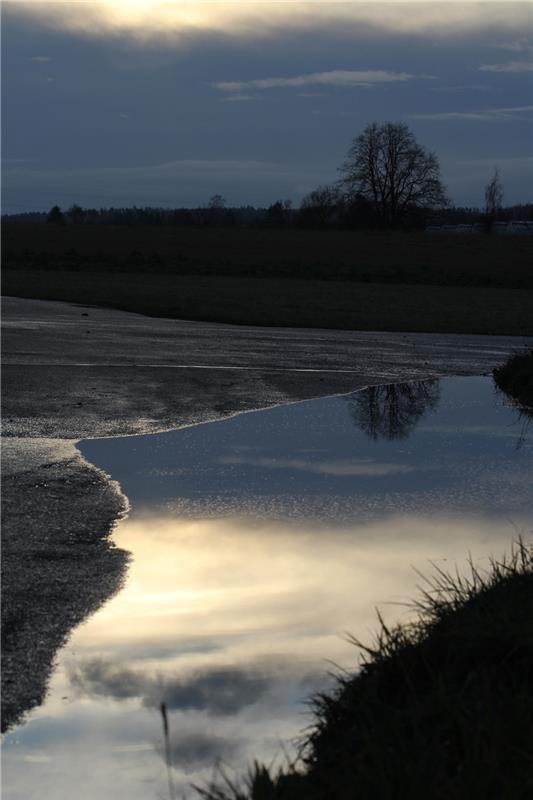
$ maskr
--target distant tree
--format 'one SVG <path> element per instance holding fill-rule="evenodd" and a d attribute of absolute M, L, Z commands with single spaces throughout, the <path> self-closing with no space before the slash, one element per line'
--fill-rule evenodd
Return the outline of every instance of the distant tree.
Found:
<path fill-rule="evenodd" d="M 217 209 L 226 208 L 226 201 L 224 197 L 220 194 L 215 194 L 209 198 L 209 201 L 207 205 L 208 208 L 215 208 Z"/>
<path fill-rule="evenodd" d="M 219 194 L 214 194 L 208 202 L 208 208 L 219 211 L 219 210 L 223 210 L 226 206 L 226 201 L 224 197 Z"/>
<path fill-rule="evenodd" d="M 267 221 L 269 225 L 284 227 L 290 224 L 292 207 L 292 200 L 279 201 L 279 200 L 268 207 L 267 212 Z"/>
<path fill-rule="evenodd" d="M 47 217 L 47 222 L 51 224 L 61 225 L 65 225 L 65 220 L 64 215 L 59 206 L 55 204 L 51 209 Z"/>
<path fill-rule="evenodd" d="M 215 194 L 209 199 L 204 217 L 204 224 L 213 225 L 217 225 L 224 224 L 228 215 L 226 208 L 226 200 L 221 194 Z"/>
<path fill-rule="evenodd" d="M 485 216 L 488 232 L 492 230 L 498 214 L 501 212 L 503 204 L 503 187 L 499 175 L 499 170 L 495 167 L 491 178 L 485 188 Z"/>
<path fill-rule="evenodd" d="M 79 205 L 74 203 L 69 208 L 67 212 L 67 217 L 69 221 L 73 224 L 81 224 L 84 220 L 84 212 L 83 208 Z"/>
<path fill-rule="evenodd" d="M 441 181 L 439 163 L 436 155 L 419 145 L 406 123 L 371 123 L 353 141 L 345 161 L 340 168 L 342 184 L 349 195 L 358 194 L 372 203 L 377 220 L 383 225 L 393 227 L 403 222 L 409 210 L 417 208 L 432 208 L 447 205 L 447 200 L 444 187 Z"/>
<path fill-rule="evenodd" d="M 312 191 L 303 198 L 300 206 L 301 212 L 301 217 L 303 224 L 313 227 L 325 227 L 335 221 L 338 216 L 339 208 L 342 204 L 343 199 L 340 191 L 338 187 L 329 185 L 321 185 Z"/>

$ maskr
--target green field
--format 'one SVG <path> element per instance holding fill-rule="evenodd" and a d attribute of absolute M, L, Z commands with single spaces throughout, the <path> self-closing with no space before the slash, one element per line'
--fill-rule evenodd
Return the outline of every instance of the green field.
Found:
<path fill-rule="evenodd" d="M 420 233 L 284 230 L 273 229 L 80 226 L 61 226 L 6 223 L 3 233 L 3 294 L 102 305 L 158 316 L 248 324 L 352 329 L 532 335 L 533 331 L 533 240 L 523 237 L 468 235 L 431 235 Z"/>

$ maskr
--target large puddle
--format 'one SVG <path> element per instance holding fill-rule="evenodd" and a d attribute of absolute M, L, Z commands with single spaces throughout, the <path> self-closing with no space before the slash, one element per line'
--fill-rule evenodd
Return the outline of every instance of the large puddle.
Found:
<path fill-rule="evenodd" d="M 191 796 L 190 784 L 206 782 L 218 760 L 242 771 L 255 757 L 269 761 L 290 750 L 295 737 L 309 722 L 305 699 L 331 684 L 330 672 L 355 665 L 357 654 L 347 634 L 369 641 L 376 628 L 376 605 L 387 621 L 407 619 L 411 612 L 405 604 L 415 595 L 421 572 L 431 574 L 430 560 L 446 568 L 464 564 L 468 552 L 480 565 L 505 550 L 518 535 L 531 532 L 531 448 L 515 410 L 505 406 L 488 378 L 458 378 L 377 388 L 347 396 L 298 403 L 161 435 L 86 441 L 79 446 L 85 457 L 119 480 L 133 508 L 114 533 L 116 545 L 133 553 L 125 588 L 77 630 L 59 656 L 46 703 L 32 712 L 26 723 L 6 737 L 4 753 L 4 790 L 11 799 L 169 798 L 163 752 L 160 702 L 167 703 L 171 734 L 170 754 L 176 797 Z"/>

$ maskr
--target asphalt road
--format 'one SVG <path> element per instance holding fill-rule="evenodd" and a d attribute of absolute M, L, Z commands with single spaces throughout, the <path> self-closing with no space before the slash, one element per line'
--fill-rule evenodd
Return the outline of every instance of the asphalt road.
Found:
<path fill-rule="evenodd" d="M 3 690 L 2 729 L 18 724 L 30 709 L 43 702 L 54 656 L 73 628 L 121 587 L 129 555 L 112 546 L 108 536 L 118 517 L 127 510 L 127 501 L 111 478 L 83 460 L 74 443 L 81 438 L 154 432 L 214 420 L 239 412 L 314 397 L 353 391 L 368 385 L 451 375 L 472 375 L 487 373 L 528 342 L 510 337 L 379 333 L 300 329 L 262 328 L 149 318 L 124 312 L 52 302 L 4 298 L 2 320 L 3 514 Z"/>

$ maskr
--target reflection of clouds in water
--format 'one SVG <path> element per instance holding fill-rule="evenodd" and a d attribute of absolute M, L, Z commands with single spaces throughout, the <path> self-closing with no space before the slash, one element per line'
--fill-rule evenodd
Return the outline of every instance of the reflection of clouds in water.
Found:
<path fill-rule="evenodd" d="M 180 477 L 160 496 L 166 505 L 152 510 L 139 501 L 133 515 L 116 526 L 114 544 L 133 553 L 125 589 L 75 632 L 60 660 L 47 702 L 20 731 L 21 746 L 11 747 L 9 755 L 21 798 L 33 796 L 36 785 L 42 798 L 70 800 L 74 792 L 80 800 L 122 797 L 137 800 L 164 795 L 166 780 L 158 705 L 164 700 L 170 712 L 170 756 L 177 797 L 192 797 L 191 784 L 206 785 L 216 760 L 221 758 L 242 773 L 255 756 L 268 763 L 310 723 L 305 700 L 328 686 L 337 667 L 354 668 L 358 652 L 346 639 L 346 632 L 369 643 L 376 628 L 375 605 L 379 607 L 387 624 L 409 619 L 413 610 L 402 605 L 412 600 L 420 578 L 411 567 L 431 575 L 430 561 L 453 571 L 456 558 L 461 572 L 469 550 L 479 569 L 487 565 L 487 553 L 500 554 L 517 534 L 530 531 L 530 461 L 499 437 L 516 435 L 508 416 L 482 405 L 468 383 L 461 383 L 458 400 L 444 392 L 440 415 L 418 415 L 427 408 L 425 391 L 368 395 L 364 409 L 368 423 L 385 422 L 385 432 L 400 434 L 399 424 L 416 422 L 424 434 L 407 443 L 374 442 L 354 429 L 345 397 L 270 412 L 180 434 L 192 450 L 180 450 L 179 438 L 155 439 L 157 454 L 148 464 L 156 470 L 196 471 L 197 485 Z M 126 448 L 121 457 L 128 466 L 146 468 L 145 463 Z M 224 480 L 214 481 L 216 463 Z M 220 456 L 234 459 L 220 466 Z"/>
<path fill-rule="evenodd" d="M 363 493 L 356 490 L 344 493 L 325 491 L 306 496 L 304 503 L 300 494 L 288 490 L 284 495 L 254 494 L 244 497 L 221 494 L 214 494 L 207 497 L 185 497 L 169 499 L 165 504 L 167 515 L 186 519 L 215 519 L 239 516 L 247 519 L 250 528 L 257 527 L 256 519 L 286 520 L 295 526 L 300 524 L 313 529 L 319 524 L 340 528 L 348 526 L 356 519 L 359 524 L 398 514 L 414 516 L 418 513 L 443 517 L 452 509 L 461 510 L 466 520 L 481 513 L 504 516 L 511 507 L 522 514 L 529 495 L 530 478 L 527 472 L 502 458 L 493 462 L 480 458 L 449 466 L 443 461 L 437 465 L 431 465 L 417 472 L 418 487 L 409 491 L 394 490 L 389 484 L 382 492 L 377 487 Z M 129 520 L 142 519 L 143 513 L 133 513 Z"/>
<path fill-rule="evenodd" d="M 46 764 L 51 761 L 51 757 L 47 755 L 37 754 L 28 754 L 23 757 L 24 761 L 28 763 L 39 764 Z"/>
<path fill-rule="evenodd" d="M 178 767 L 185 771 L 203 766 L 212 766 L 217 760 L 235 758 L 241 746 L 240 740 L 230 740 L 224 737 L 198 733 L 170 738 L 170 762 L 174 767 Z"/>
<path fill-rule="evenodd" d="M 346 631 L 368 643 L 376 626 L 374 606 L 379 605 L 387 624 L 409 616 L 404 607 L 386 601 L 411 601 L 418 578 L 411 565 L 431 574 L 428 559 L 453 570 L 455 557 L 461 569 L 468 549 L 481 569 L 488 553 L 499 553 L 516 534 L 506 519 L 394 516 L 367 524 L 354 524 L 344 528 L 264 520 L 253 527 L 248 519 L 190 520 L 151 517 L 121 522 L 115 533 L 116 543 L 134 552 L 127 586 L 73 635 L 46 706 L 21 732 L 26 754 L 52 756 L 51 764 L 20 762 L 23 747 L 11 747 L 11 771 L 16 770 L 21 800 L 40 787 L 40 797 L 67 800 L 75 794 L 82 800 L 122 797 L 139 800 L 162 795 L 166 781 L 158 706 L 165 696 L 170 710 L 170 750 L 177 797 L 194 797 L 190 784 L 206 785 L 218 757 L 242 774 L 255 756 L 267 764 L 311 722 L 303 702 L 315 691 L 324 691 L 334 664 L 351 669 L 357 661 L 357 650 L 345 640 Z M 74 694 L 70 676 L 74 673 L 83 694 L 81 700 L 61 698 Z M 79 670 L 68 667 L 77 658 Z"/>
<path fill-rule="evenodd" d="M 499 550 L 515 535 L 506 518 L 439 516 L 434 513 L 425 517 L 398 513 L 375 521 L 340 525 L 240 518 L 191 520 L 151 517 L 124 520 L 115 533 L 116 544 L 134 552 L 127 587 L 78 632 L 76 649 L 83 669 L 77 679 L 92 696 L 136 697 L 153 708 L 164 699 L 170 707 L 203 709 L 205 714 L 230 713 L 233 706 L 244 708 L 266 696 L 271 704 L 280 684 L 292 679 L 318 667 L 325 672 L 324 658 L 345 664 L 355 661 L 355 654 L 342 638 L 345 631 L 364 637 L 375 625 L 374 606 L 411 596 L 417 581 L 412 565 L 427 572 L 429 560 L 463 559 L 470 549 L 474 557 Z M 382 609 L 388 620 L 404 613 L 396 607 Z M 117 677 L 114 664 L 128 666 L 128 673 Z M 525 529 L 523 514 L 513 514 L 514 523 Z M 107 666 L 93 660 L 105 654 Z M 273 674 L 281 680 L 267 682 Z M 295 658 L 306 662 L 295 667 Z"/>
<path fill-rule="evenodd" d="M 395 463 L 381 463 L 363 459 L 357 461 L 353 460 L 318 461 L 313 462 L 302 459 L 268 458 L 267 457 L 247 458 L 236 456 L 228 456 L 219 458 L 218 463 L 229 465 L 246 465 L 278 469 L 295 469 L 301 471 L 324 475 L 328 475 L 340 477 L 347 476 L 365 476 L 372 477 L 387 476 L 395 474 L 403 474 L 415 471 L 416 467 Z"/>
<path fill-rule="evenodd" d="M 490 425 L 485 425 L 481 424 L 475 425 L 469 425 L 462 427 L 461 432 L 463 436 L 489 436 L 493 439 L 513 439 L 518 442 L 520 440 L 522 432 L 521 427 L 521 417 L 517 414 L 514 420 L 506 426 L 496 430 Z M 426 433 L 439 434 L 457 434 L 457 426 L 432 423 L 420 425 L 420 429 Z"/>
<path fill-rule="evenodd" d="M 213 715 L 234 715 L 244 707 L 255 704 L 272 686 L 274 680 L 253 670 L 226 667 L 209 670 L 184 678 L 131 669 L 99 658 L 94 658 L 76 666 L 71 666 L 68 671 L 70 683 L 81 695 L 110 697 L 116 700 L 140 698 L 145 706 L 156 709 L 163 701 L 170 710 L 189 710 L 204 711 Z"/>

